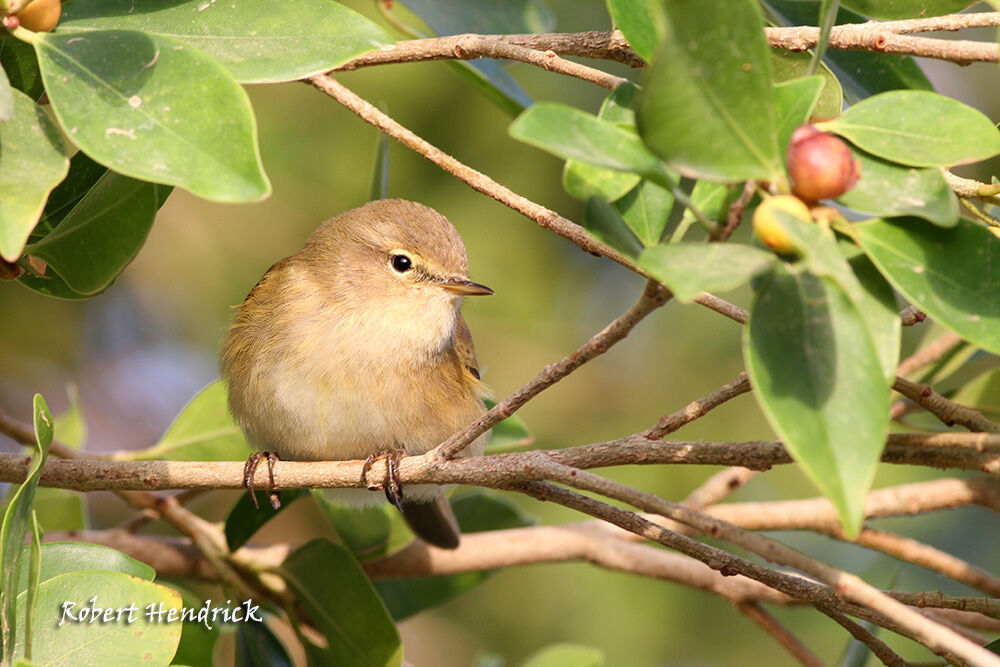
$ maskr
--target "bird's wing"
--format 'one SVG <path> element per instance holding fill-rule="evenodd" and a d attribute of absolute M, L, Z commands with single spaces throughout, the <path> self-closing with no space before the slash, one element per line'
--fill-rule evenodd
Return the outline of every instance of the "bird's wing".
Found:
<path fill-rule="evenodd" d="M 478 380 L 480 379 L 480 375 L 473 342 L 470 330 L 463 317 L 459 315 L 457 322 L 455 336 L 455 350 L 464 368 Z"/>

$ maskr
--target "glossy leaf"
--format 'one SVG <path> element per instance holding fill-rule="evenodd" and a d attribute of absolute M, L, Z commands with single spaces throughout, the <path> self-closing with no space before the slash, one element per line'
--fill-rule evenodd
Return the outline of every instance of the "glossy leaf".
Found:
<path fill-rule="evenodd" d="M 498 3 L 487 0 L 406 0 L 401 3 L 411 10 L 439 36 L 467 33 L 490 34 L 549 32 L 554 25 L 554 16 L 542 0 L 514 0 Z M 515 116 L 534 102 L 514 78 L 507 73 L 499 60 L 479 59 L 472 61 L 447 61 L 447 65 L 465 79 L 471 81 L 475 87 L 508 114 Z"/>
<path fill-rule="evenodd" d="M 32 658 L 38 665 L 168 665 L 176 650 L 181 634 L 181 622 L 166 622 L 165 613 L 172 608 L 179 610 L 182 605 L 180 595 L 164 586 L 118 572 L 87 570 L 61 574 L 45 581 L 37 588 L 36 621 L 32 647 Z M 74 603 L 67 609 L 74 617 L 90 605 L 89 599 L 96 596 L 98 607 L 117 609 L 134 605 L 133 623 L 126 622 L 127 612 L 123 612 L 121 620 L 106 623 L 74 622 L 68 619 L 59 627 L 65 603 Z M 145 608 L 148 604 L 164 611 L 163 622 L 158 622 L 148 617 Z M 23 635 L 18 635 L 17 651 L 23 648 Z M 24 599 L 23 594 L 18 600 L 23 611 Z"/>
<path fill-rule="evenodd" d="M 933 90 L 930 82 L 913 59 L 908 56 L 860 51 L 848 51 L 834 50 L 827 52 L 825 58 L 842 86 L 846 97 L 851 103 L 888 90 L 907 89 Z M 767 5 L 788 25 L 814 25 L 820 8 L 820 0 L 767 0 Z M 837 16 L 837 24 L 866 22 L 865 18 L 842 7 Z"/>
<path fill-rule="evenodd" d="M 925 168 L 908 167 L 877 158 L 851 146 L 854 157 L 861 165 L 861 177 L 852 189 L 837 199 L 838 203 L 860 212 L 885 217 L 915 215 L 943 227 L 951 227 L 958 223 L 959 212 L 957 198 L 947 183 L 940 168 L 933 167 Z"/>
<path fill-rule="evenodd" d="M 298 601 L 309 615 L 315 627 L 323 633 L 328 643 L 325 653 L 327 665 L 364 665 L 398 667 L 402 665 L 403 651 L 398 632 L 393 622 L 367 577 L 351 554 L 345 549 L 327 540 L 318 539 L 310 542 L 293 552 L 281 565 L 281 572 Z"/>
<path fill-rule="evenodd" d="M 153 568 L 113 548 L 101 545 L 79 542 L 61 541 L 59 542 L 48 542 L 42 545 L 41 567 L 39 581 L 44 582 L 55 577 L 72 572 L 99 570 L 117 572 L 148 581 L 153 581 L 156 573 Z M 17 589 L 19 593 L 27 589 L 28 578 L 26 572 L 22 572 Z"/>
<path fill-rule="evenodd" d="M 25 42 L 15 39 L 1 39 L 0 44 L 0 63 L 12 87 L 24 93 L 36 102 L 44 92 L 36 56 L 32 47 Z"/>
<path fill-rule="evenodd" d="M 25 480 L 13 490 L 0 526 L 0 621 L 2 625 L 3 664 L 10 664 L 14 656 L 23 653 L 15 648 L 16 633 L 23 633 L 24 615 L 16 613 L 18 584 L 21 580 L 25 553 L 24 544 L 28 529 L 31 525 L 32 508 L 42 469 L 53 439 L 53 419 L 41 394 L 35 394 L 33 402 L 35 441 Z"/>
<path fill-rule="evenodd" d="M 202 623 L 185 619 L 182 625 L 181 637 L 171 665 L 183 665 L 187 667 L 214 667 L 213 652 L 216 643 L 222 631 L 222 626 L 218 624 L 212 624 L 208 627 Z M 185 608 L 200 609 L 204 603 L 202 597 L 172 583 L 168 586 L 180 595 Z M 240 623 L 237 627 L 237 646 L 239 645 L 240 629 L 266 627 L 263 623 Z M 268 667 L 272 665 L 277 667 L 277 663 L 267 663 Z"/>
<path fill-rule="evenodd" d="M 145 242 L 163 197 L 159 191 L 168 187 L 131 178 L 106 169 L 104 173 L 49 234 L 27 247 L 26 254 L 42 259 L 49 265 L 46 273 L 53 272 L 75 293 L 87 296 L 94 295 L 106 290 L 132 260 Z"/>
<path fill-rule="evenodd" d="M 24 598 L 24 612 L 23 617 L 25 621 L 24 634 L 24 651 L 25 659 L 31 659 L 35 609 L 35 604 L 41 577 L 41 562 L 42 530 L 37 517 L 37 513 L 33 508 L 31 515 L 32 538 L 29 548 L 27 579 L 27 585 Z"/>
<path fill-rule="evenodd" d="M 487 447 L 487 453 L 498 453 L 518 450 L 534 443 L 535 439 L 522 419 L 517 413 L 498 423 L 491 431 Z M 487 409 L 491 409 L 495 404 L 495 400 L 485 399 Z"/>
<path fill-rule="evenodd" d="M 362 562 L 387 555 L 389 551 L 390 538 L 392 530 L 392 523 L 386 512 L 386 506 L 380 505 L 372 507 L 356 507 L 346 506 L 335 502 L 326 497 L 322 489 L 312 489 L 310 492 L 324 516 L 333 527 L 344 544 L 358 560 Z"/>
<path fill-rule="evenodd" d="M 638 175 L 597 166 L 569 158 L 565 163 L 562 180 L 564 189 L 572 196 L 585 201 L 592 196 L 597 196 L 609 202 L 617 201 L 636 186 L 640 179 Z M 626 129 L 634 130 L 634 121 L 635 117 L 633 108 L 639 89 L 631 83 L 624 83 L 616 88 L 603 102 L 597 117 L 602 120 L 626 126 Z"/>
<path fill-rule="evenodd" d="M 142 11 L 136 11 L 132 0 L 74 0 L 65 4 L 59 27 L 60 34 L 71 34 L 94 29 L 109 30 L 131 30 L 173 38 L 196 48 L 222 64 L 240 83 L 269 83 L 297 80 L 330 70 L 368 51 L 393 45 L 395 40 L 381 27 L 339 3 L 326 0 L 297 0 L 293 2 L 275 3 L 268 0 L 242 0 L 238 2 L 205 2 L 201 0 L 143 0 Z"/>
<path fill-rule="evenodd" d="M 989 418 L 995 420 L 1000 419 L 1000 370 L 993 370 L 981 374 L 963 386 L 950 397 L 956 402 L 980 411 Z"/>
<path fill-rule="evenodd" d="M 901 325 L 893 298 L 886 300 L 883 293 L 876 297 L 863 287 L 844 256 L 832 232 L 813 223 L 803 221 L 783 211 L 774 211 L 775 224 L 782 229 L 793 245 L 803 257 L 803 263 L 813 275 L 830 278 L 854 304 L 865 323 L 879 360 L 887 390 L 892 383 L 899 360 Z"/>
<path fill-rule="evenodd" d="M 806 77 L 811 59 L 809 52 L 795 52 L 776 50 L 772 50 L 771 56 L 772 70 L 772 79 L 776 85 L 790 81 Z M 822 76 L 823 86 L 819 97 L 812 115 L 822 118 L 831 118 L 840 114 L 843 107 L 843 93 L 840 83 L 825 63 L 822 63 L 814 76 Z M 779 139 L 779 149 L 786 145 Z"/>
<path fill-rule="evenodd" d="M 659 243 L 666 229 L 675 200 L 673 194 L 664 187 L 644 179 L 634 188 L 616 203 L 616 207 L 627 225 L 644 246 L 651 246 Z"/>
<path fill-rule="evenodd" d="M 809 120 L 816 107 L 824 85 L 823 78 L 818 75 L 786 81 L 775 85 L 774 89 L 778 139 L 778 145 L 787 151 L 791 136 L 797 128 Z"/>
<path fill-rule="evenodd" d="M 819 15 L 818 20 L 820 31 L 819 37 L 813 53 L 807 74 L 812 75 L 816 73 L 818 66 L 826 52 L 829 40 L 830 31 L 835 24 L 840 4 L 840 0 L 821 0 Z"/>
<path fill-rule="evenodd" d="M 1000 133 L 989 119 L 980 112 L 953 99 L 925 91 L 891 91 L 868 98 L 847 109 L 839 118 L 820 124 L 821 129 L 834 132 L 847 138 L 861 149 L 884 159 L 916 167 L 951 166 L 980 161 L 1000 153 Z"/>
<path fill-rule="evenodd" d="M 582 224 L 592 236 L 631 257 L 637 256 L 644 246 L 628 227 L 625 221 L 615 207 L 599 198 L 591 197 L 585 204 L 582 216 Z"/>
<path fill-rule="evenodd" d="M 942 229 L 912 218 L 901 218 L 892 220 L 876 220 L 855 225 L 858 239 L 863 249 L 893 286 L 912 303 L 932 317 L 936 322 L 958 333 L 967 340 L 993 353 L 1000 353 L 1000 254 L 1000 240 L 984 227 L 963 219 L 953 229 Z"/>
<path fill-rule="evenodd" d="M 652 60 L 658 50 L 663 30 L 654 0 L 606 0 L 607 8 L 615 27 L 621 31 L 632 49 L 641 57 L 648 62 Z"/>
<path fill-rule="evenodd" d="M 841 0 L 843 5 L 860 14 L 874 19 L 887 20 L 930 17 L 961 12 L 972 5 L 976 4 L 975 0 Z"/>
<path fill-rule="evenodd" d="M 224 531 L 229 549 L 233 551 L 245 545 L 256 532 L 273 518 L 286 509 L 296 500 L 305 494 L 306 490 L 296 489 L 290 489 L 280 492 L 281 506 L 275 510 L 270 504 L 267 498 L 266 489 L 255 489 L 258 500 L 258 506 L 254 506 L 248 493 L 242 494 L 230 510 L 227 516 L 224 526 Z M 265 461 L 262 465 L 267 466 Z"/>
<path fill-rule="evenodd" d="M 20 256 L 29 235 L 39 219 L 49 193 L 66 176 L 69 166 L 65 145 L 56 126 L 41 108 L 20 91 L 12 90 L 13 111 L 10 121 L 0 123 L 0 200 L 3 204 L 0 208 L 0 258 L 13 262 Z"/>
<path fill-rule="evenodd" d="M 773 253 L 746 245 L 713 243 L 677 243 L 646 248 L 639 258 L 639 265 L 669 288 L 678 300 L 685 303 L 690 302 L 701 293 L 707 291 L 726 291 L 747 283 L 754 277 L 772 268 L 777 260 Z"/>
<path fill-rule="evenodd" d="M 233 420 L 228 409 L 226 388 L 223 380 L 217 380 L 200 391 L 182 410 L 157 444 L 146 450 L 121 452 L 115 455 L 115 460 L 144 460 L 161 459 L 195 461 L 203 460 L 220 461 L 245 461 L 252 451 L 239 428 Z"/>
<path fill-rule="evenodd" d="M 477 586 L 493 573 L 480 571 L 451 576 L 433 577 L 420 577 L 391 580 L 378 580 L 373 583 L 376 590 L 385 603 L 393 619 L 398 622 L 423 610 L 443 604 Z M 450 500 L 462 533 L 468 533 L 524 527 L 535 523 L 534 519 L 524 514 L 517 505 L 501 495 L 483 490 L 457 492 Z"/>
<path fill-rule="evenodd" d="M 763 31 L 763 21 L 758 3 L 753 0 L 704 0 L 695 4 L 679 0 L 665 0 L 666 26 L 663 47 L 647 73 L 645 89 L 637 114 L 639 130 L 649 147 L 678 172 L 686 176 L 721 181 L 756 179 L 781 181 L 784 177 L 778 146 L 774 113 L 769 49 Z"/>
<path fill-rule="evenodd" d="M 522 663 L 521 667 L 602 667 L 606 664 L 604 653 L 598 649 L 581 645 L 562 643 L 548 646 L 532 654 Z"/>
<path fill-rule="evenodd" d="M 125 175 L 154 182 L 180 186 L 203 198 L 222 202 L 258 201 L 271 191 L 260 161 L 255 121 L 245 92 L 222 66 L 198 50 L 173 38 L 130 31 L 108 31 L 38 34 L 35 43 L 45 87 L 59 121 L 76 144 L 95 160 Z"/>
<path fill-rule="evenodd" d="M 10 82 L 4 69 L 0 66 L 0 122 L 5 123 L 11 119 L 13 112 L 13 91 Z"/>
<path fill-rule="evenodd" d="M 83 152 L 76 152 L 70 160 L 68 174 L 50 193 L 39 221 L 29 238 L 29 242 L 35 243 L 53 230 L 107 173 L 109 168 L 94 161 Z"/>
<path fill-rule="evenodd" d="M 661 168 L 658 160 L 643 144 L 637 136 L 613 123 L 602 120 L 577 108 L 559 103 L 542 102 L 534 105 L 519 116 L 509 127 L 509 134 L 514 138 L 567 159 L 573 158 L 592 164 L 620 171 L 650 174 L 659 172 Z"/>
<path fill-rule="evenodd" d="M 236 632 L 236 667 L 292 667 L 294 663 L 279 639 L 264 622 L 260 624 L 255 623 L 251 624 L 244 623 L 238 626 Z M 323 664 L 312 662 L 308 664 Z"/>
<path fill-rule="evenodd" d="M 805 473 L 837 509 L 846 535 L 856 536 L 862 524 L 864 500 L 871 485 L 888 430 L 888 393 L 865 321 L 847 296 L 833 281 L 781 266 L 762 280 L 743 339 L 744 358 L 755 392 L 755 396 L 769 422 Z"/>
<path fill-rule="evenodd" d="M 64 531 L 83 530 L 88 528 L 84 503 L 85 494 L 75 491 L 57 488 L 39 487 L 36 491 L 34 509 L 42 526 L 48 531 Z"/>

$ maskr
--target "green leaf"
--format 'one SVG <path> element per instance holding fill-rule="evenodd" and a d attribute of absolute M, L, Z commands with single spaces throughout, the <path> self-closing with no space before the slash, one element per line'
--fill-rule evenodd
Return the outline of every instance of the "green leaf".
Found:
<path fill-rule="evenodd" d="M 818 23 L 820 28 L 820 34 L 807 73 L 811 75 L 816 73 L 818 66 L 826 52 L 829 39 L 830 32 L 836 21 L 837 16 L 840 4 L 840 0 L 821 0 Z"/>
<path fill-rule="evenodd" d="M 242 494 L 230 510 L 225 520 L 224 531 L 229 549 L 233 551 L 245 545 L 254 534 L 269 521 L 289 507 L 296 500 L 307 492 L 301 489 L 289 489 L 281 492 L 281 506 L 275 510 L 270 504 L 263 490 L 258 488 L 254 491 L 258 497 L 258 506 L 254 506 L 250 497 L 249 493 Z"/>
<path fill-rule="evenodd" d="M 794 246 L 803 256 L 803 262 L 809 271 L 816 276 L 830 278 L 850 299 L 864 320 L 874 346 L 885 381 L 886 392 L 893 381 L 899 358 L 901 325 L 891 292 L 887 300 L 883 290 L 877 290 L 877 297 L 864 288 L 843 255 L 833 233 L 829 229 L 799 219 L 783 211 L 775 211 L 775 224 L 781 228 Z"/>
<path fill-rule="evenodd" d="M 991 419 L 995 420 L 1000 419 L 1000 370 L 993 370 L 981 374 L 963 386 L 950 397 L 953 401 L 978 410 Z"/>
<path fill-rule="evenodd" d="M 679 301 L 686 303 L 690 302 L 704 291 L 726 291 L 747 283 L 754 277 L 771 269 L 777 260 L 773 253 L 746 245 L 732 244 L 678 243 L 647 248 L 639 257 L 639 265 L 668 287 Z"/>
<path fill-rule="evenodd" d="M 163 197 L 160 192 L 165 186 L 138 180 L 105 169 L 101 177 L 62 219 L 51 232 L 27 247 L 25 253 L 44 260 L 48 266 L 46 273 L 53 272 L 76 294 L 91 296 L 106 290 L 138 253 L 145 241 Z"/>
<path fill-rule="evenodd" d="M 929 81 L 915 61 L 908 56 L 860 51 L 836 51 L 827 51 L 825 58 L 842 86 L 846 97 L 853 102 L 887 90 L 908 89 L 933 90 Z M 813 25 L 820 9 L 820 0 L 767 0 L 767 5 L 788 25 Z M 837 24 L 866 22 L 866 18 L 842 8 L 837 15 Z M 839 114 L 839 106 L 835 113 L 825 115 L 832 117 Z"/>
<path fill-rule="evenodd" d="M 1000 353 L 1000 262 L 1000 240 L 981 225 L 960 218 L 957 227 L 946 229 L 928 225 L 917 219 L 900 218 L 892 220 L 877 220 L 854 225 L 860 245 L 890 283 L 910 301 L 940 324 L 958 333 L 967 340 L 993 353 Z"/>
<path fill-rule="evenodd" d="M 952 227 L 957 223 L 959 215 L 958 201 L 939 168 L 934 167 L 924 168 L 907 167 L 872 156 L 851 146 L 852 153 L 861 166 L 861 177 L 852 189 L 837 199 L 838 203 L 860 212 L 885 217 L 914 215 L 943 227 Z"/>
<path fill-rule="evenodd" d="M 32 643 L 32 658 L 38 665 L 168 665 L 176 650 L 181 633 L 181 622 L 166 622 L 166 612 L 176 608 L 178 617 L 182 603 L 179 595 L 164 586 L 118 572 L 87 570 L 58 575 L 41 583 L 37 593 L 35 630 Z M 115 620 L 108 622 L 74 622 L 67 614 L 78 618 L 82 610 L 91 607 L 90 599 L 94 596 L 97 608 L 117 610 L 111 613 Z M 146 606 L 151 604 L 154 611 L 162 609 L 164 613 L 161 622 L 147 617 Z M 128 612 L 123 611 L 119 619 L 117 611 L 131 606 L 134 610 L 131 623 L 127 622 Z M 24 636 L 20 633 L 15 651 L 23 648 Z M 19 610 L 23 613 L 25 596 L 19 596 Z"/>
<path fill-rule="evenodd" d="M 28 43 L 15 39 L 1 39 L 0 44 L 0 62 L 12 87 L 22 92 L 35 101 L 39 100 L 44 90 L 34 50 Z"/>
<path fill-rule="evenodd" d="M 65 489 L 39 487 L 36 492 L 34 507 L 39 520 L 46 530 L 53 531 L 64 531 L 83 530 L 87 528 L 87 522 L 84 504 L 84 494 L 79 492 Z"/>
<path fill-rule="evenodd" d="M 555 19 L 548 7 L 540 0 L 509 0 L 500 4 L 489 0 L 464 0 L 458 3 L 451 0 L 406 0 L 401 3 L 415 13 L 433 31 L 440 36 L 466 33 L 487 34 L 534 33 L 549 32 L 554 25 Z M 508 114 L 514 117 L 534 101 L 503 67 L 500 61 L 489 59 L 479 59 L 474 61 L 445 61 L 451 69 L 474 84 L 476 88 Z"/>
<path fill-rule="evenodd" d="M 387 555 L 392 531 L 392 523 L 385 510 L 386 506 L 381 505 L 372 507 L 355 507 L 345 506 L 332 501 L 325 496 L 322 489 L 312 489 L 310 493 L 325 517 L 334 528 L 344 544 L 359 561 L 363 562 Z"/>
<path fill-rule="evenodd" d="M 930 17 L 960 12 L 976 3 L 975 0 L 842 0 L 843 5 L 860 14 L 874 19 L 887 20 Z"/>
<path fill-rule="evenodd" d="M 637 185 L 640 179 L 638 175 L 600 167 L 577 160 L 570 159 L 565 162 L 562 180 L 563 186 L 567 193 L 574 197 L 585 201 L 593 195 L 610 202 L 618 200 Z M 616 88 L 604 101 L 598 114 L 598 118 L 627 127 L 623 128 L 633 130 L 635 116 L 633 108 L 639 89 L 631 83 L 624 83 Z"/>
<path fill-rule="evenodd" d="M 345 549 L 327 540 L 316 539 L 294 551 L 283 563 L 281 571 L 289 587 L 311 619 L 313 624 L 327 638 L 326 665 L 359 665 L 398 667 L 402 665 L 403 652 L 399 635 L 393 622 L 367 577 L 351 554 Z"/>
<path fill-rule="evenodd" d="M 672 193 L 663 187 L 644 179 L 634 188 L 615 204 L 626 224 L 644 246 L 650 246 L 658 244 L 663 236 L 675 201 Z"/>
<path fill-rule="evenodd" d="M 514 138 L 542 149 L 566 159 L 574 159 L 614 170 L 644 174 L 655 174 L 661 170 L 659 160 L 647 149 L 636 135 L 611 122 L 605 121 L 574 107 L 559 103 L 542 102 L 534 105 L 519 116 L 509 127 L 509 134 Z"/>
<path fill-rule="evenodd" d="M 68 174 L 50 193 L 39 221 L 29 238 L 29 242 L 36 242 L 52 231 L 79 203 L 107 172 L 108 168 L 94 161 L 83 152 L 76 152 L 70 160 Z"/>
<path fill-rule="evenodd" d="M 655 0 L 606 0 L 607 8 L 616 28 L 622 32 L 632 49 L 641 57 L 648 62 L 652 61 L 658 49 L 663 36 L 662 18 L 657 11 Z"/>
<path fill-rule="evenodd" d="M 776 85 L 792 80 L 800 79 L 806 77 L 811 61 L 809 52 L 794 52 L 779 50 L 772 50 L 771 54 L 772 72 L 772 80 Z M 839 115 L 843 107 L 843 93 L 840 83 L 825 63 L 821 64 L 815 75 L 823 78 L 824 84 L 813 114 L 821 118 L 831 118 Z M 779 149 L 786 145 L 779 138 Z"/>
<path fill-rule="evenodd" d="M 94 570 L 117 572 L 148 581 L 152 581 L 156 574 L 153 568 L 113 548 L 89 543 L 62 541 L 42 544 L 41 566 L 39 581 L 44 582 L 66 573 Z M 19 594 L 27 589 L 28 580 L 27 573 L 22 572 L 18 586 Z"/>
<path fill-rule="evenodd" d="M 532 654 L 522 663 L 521 667 L 604 667 L 606 659 L 604 653 L 598 649 L 576 644 L 561 643 L 548 646 Z"/>
<path fill-rule="evenodd" d="M 778 131 L 778 146 L 787 149 L 792 135 L 797 128 L 808 121 L 813 113 L 821 94 L 824 84 L 823 77 L 815 75 L 803 78 L 795 79 L 776 84 L 774 88 L 775 104 Z"/>
<path fill-rule="evenodd" d="M 681 0 L 664 0 L 667 17 L 663 47 L 647 74 L 645 89 L 637 114 L 639 130 L 648 146 L 678 172 L 689 177 L 721 181 L 754 179 L 782 181 L 784 176 L 776 135 L 769 49 L 762 29 L 764 24 L 758 3 L 752 0 L 703 0 L 695 4 Z"/>
<path fill-rule="evenodd" d="M 794 459 L 818 488 L 837 508 L 845 533 L 850 537 L 857 535 L 863 521 L 864 500 L 871 485 L 888 430 L 888 392 L 867 326 L 850 299 L 833 281 L 780 266 L 761 282 L 743 338 L 744 357 L 758 404 Z"/>
<path fill-rule="evenodd" d="M 950 166 L 980 161 L 1000 153 L 1000 133 L 989 119 L 980 112 L 955 100 L 931 92 L 921 91 L 891 91 L 868 98 L 847 109 L 839 118 L 818 125 L 821 129 L 834 132 L 845 137 L 862 149 L 884 159 L 917 167 Z"/>
<path fill-rule="evenodd" d="M 219 62 L 241 83 L 271 83 L 301 79 L 333 69 L 368 51 L 390 46 L 395 42 L 384 29 L 340 3 L 323 0 L 298 0 L 294 2 L 276 3 L 266 0 L 242 0 L 238 3 L 165 0 L 144 0 L 142 10 L 136 12 L 131 0 L 74 0 L 65 5 L 59 28 L 60 34 L 71 34 L 94 29 L 109 30 L 131 30 L 173 38 L 198 49 Z"/>
<path fill-rule="evenodd" d="M 24 631 L 25 643 L 24 653 L 26 659 L 31 659 L 32 643 L 35 609 L 35 604 L 41 573 L 41 560 L 42 530 L 37 517 L 37 512 L 33 509 L 31 513 L 32 539 L 29 549 L 29 566 L 27 574 L 27 585 L 25 597 L 25 627 Z"/>
<path fill-rule="evenodd" d="M 487 452 L 492 454 L 519 450 L 534 443 L 535 439 L 519 415 L 514 414 L 498 423 L 491 431 L 487 447 Z M 491 409 L 495 404 L 495 400 L 485 399 L 486 408 Z"/>
<path fill-rule="evenodd" d="M 25 481 L 13 490 L 0 527 L 0 605 L 4 664 L 9 664 L 14 656 L 22 653 L 15 649 L 15 637 L 19 631 L 23 634 L 23 627 L 19 630 L 18 618 L 24 620 L 24 615 L 16 613 L 18 584 L 21 580 L 23 557 L 26 551 L 23 545 L 30 525 L 35 494 L 43 466 L 53 439 L 53 419 L 41 394 L 35 394 L 33 404 L 35 442 Z"/>
<path fill-rule="evenodd" d="M 26 95 L 18 91 L 12 91 L 13 109 L 11 120 L 0 124 L 0 200 L 3 204 L 0 208 L 0 256 L 11 263 L 20 256 L 29 235 L 40 217 L 49 193 L 66 176 L 69 166 L 65 145 L 56 126 L 42 109 Z"/>
<path fill-rule="evenodd" d="M 221 633 L 221 625 L 208 623 L 211 627 L 199 622 L 185 619 L 183 623 L 180 641 L 171 664 L 176 665 L 186 665 L 190 667 L 213 667 L 213 651 L 216 643 Z M 185 608 L 198 609 L 202 607 L 204 600 L 187 589 L 171 584 L 170 587 L 179 595 Z M 246 628 L 253 628 L 265 625 L 256 623 L 239 623 L 237 633 L 237 646 L 239 646 L 239 629 Z M 270 665 L 276 663 L 266 663 Z"/>
<path fill-rule="evenodd" d="M 378 580 L 374 582 L 375 589 L 383 600 L 393 619 L 398 622 L 426 609 L 441 605 L 477 586 L 491 576 L 492 572 L 471 572 L 458 575 L 438 577 L 419 577 L 391 580 Z M 534 524 L 535 520 L 522 512 L 519 507 L 503 496 L 480 489 L 458 492 L 450 500 L 461 530 L 465 534 L 478 532 L 516 528 Z"/>
<path fill-rule="evenodd" d="M 628 227 L 616 208 L 598 197 L 591 197 L 586 202 L 582 216 L 582 224 L 592 236 L 631 257 L 637 256 L 644 246 Z"/>
<path fill-rule="evenodd" d="M 157 444 L 145 450 L 119 452 L 114 456 L 114 460 L 149 460 L 158 459 L 192 461 L 242 461 L 248 458 L 252 450 L 229 413 L 225 383 L 221 380 L 217 380 L 200 391 L 182 410 Z"/>
<path fill-rule="evenodd" d="M 193 47 L 172 38 L 129 31 L 106 31 L 38 34 L 34 42 L 46 88 L 55 113 L 73 141 L 91 157 L 121 173 L 139 179 L 180 186 L 205 199 L 223 202 L 258 201 L 271 191 L 260 162 L 255 121 L 245 92 L 222 66 Z"/>
<path fill-rule="evenodd" d="M 4 69 L 0 66 L 0 122 L 6 123 L 10 120 L 13 114 L 13 91 L 10 82 Z"/>
<path fill-rule="evenodd" d="M 253 624 L 244 623 L 237 626 L 236 637 L 236 667 L 292 667 L 294 663 L 281 642 L 265 623 Z M 310 666 L 317 663 L 309 662 Z"/>

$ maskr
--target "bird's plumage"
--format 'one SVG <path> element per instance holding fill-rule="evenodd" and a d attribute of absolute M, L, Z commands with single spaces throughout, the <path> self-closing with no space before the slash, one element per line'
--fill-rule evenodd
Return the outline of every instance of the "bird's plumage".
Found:
<path fill-rule="evenodd" d="M 471 335 L 459 312 L 461 297 L 441 285 L 468 281 L 465 247 L 451 223 L 428 207 L 403 200 L 378 200 L 324 222 L 297 254 L 276 263 L 250 291 L 224 341 L 220 357 L 223 377 L 228 381 L 230 409 L 250 441 L 259 448 L 276 452 L 283 458 L 307 460 L 351 460 L 399 447 L 409 454 L 423 454 L 483 413 L 482 393 Z M 407 500 L 433 500 L 441 493 L 439 486 L 406 486 Z M 352 502 L 372 502 L 379 497 L 368 490 L 338 490 L 338 498 Z M 392 261 L 403 254 L 413 266 L 404 272 L 395 271 Z M 479 454 L 486 441 L 483 436 L 466 451 Z"/>

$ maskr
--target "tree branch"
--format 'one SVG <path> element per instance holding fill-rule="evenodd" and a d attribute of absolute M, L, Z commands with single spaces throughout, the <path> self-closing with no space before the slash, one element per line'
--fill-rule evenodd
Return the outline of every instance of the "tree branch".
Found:
<path fill-rule="evenodd" d="M 735 605 L 735 608 L 752 621 L 759 627 L 772 637 L 796 659 L 799 663 L 808 667 L 825 667 L 824 663 L 798 639 L 779 623 L 773 616 L 768 613 L 756 602 L 745 602 Z"/>
<path fill-rule="evenodd" d="M 948 399 L 934 391 L 930 386 L 912 382 L 902 377 L 897 377 L 893 388 L 937 417 L 947 426 L 960 425 L 972 431 L 1000 433 L 1000 425 L 988 419 L 979 411 L 965 407 Z"/>

